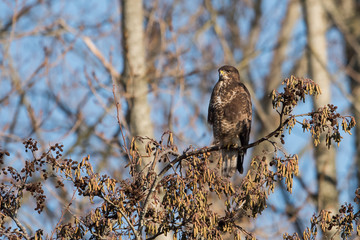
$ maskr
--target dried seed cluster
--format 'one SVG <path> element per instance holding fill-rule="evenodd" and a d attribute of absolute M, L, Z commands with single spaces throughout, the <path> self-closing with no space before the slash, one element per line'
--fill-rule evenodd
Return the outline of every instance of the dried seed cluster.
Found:
<path fill-rule="evenodd" d="M 299 172 L 297 155 L 287 154 L 281 151 L 281 147 L 270 139 L 278 136 L 284 144 L 284 129 L 288 129 L 289 133 L 296 124 L 301 124 L 304 130 L 310 131 L 316 146 L 325 134 L 326 145 L 330 148 L 332 140 L 339 144 L 341 140 L 339 120 L 344 132 L 349 133 L 355 122 L 352 116 L 340 116 L 335 105 L 328 105 L 306 114 L 293 115 L 292 111 L 299 101 L 305 101 L 305 95 L 317 95 L 321 93 L 319 86 L 309 79 L 301 79 L 292 76 L 284 81 L 284 92 L 274 91 L 272 95 L 273 104 L 280 116 L 279 127 L 267 136 L 247 146 L 242 146 L 239 150 L 255 146 L 265 141 L 273 143 L 275 150 L 273 157 L 257 156 L 251 161 L 250 169 L 238 185 L 234 185 L 227 179 L 222 178 L 216 169 L 209 167 L 211 160 L 222 147 L 215 146 L 198 149 L 191 147 L 180 153 L 171 132 L 166 132 L 159 141 L 153 139 L 140 137 L 134 138 L 129 147 L 123 147 L 127 157 L 130 178 L 122 179 L 95 172 L 89 155 L 78 161 L 63 157 L 63 145 L 57 144 L 49 147 L 47 151 L 40 153 L 37 141 L 33 139 L 24 140 L 25 150 L 31 153 L 31 160 L 25 161 L 22 169 L 18 170 L 10 166 L 3 167 L 0 172 L 0 234 L 10 239 L 30 238 L 18 215 L 18 211 L 22 206 L 25 195 L 32 196 L 36 203 L 35 211 L 41 214 L 46 204 L 46 195 L 43 189 L 44 184 L 50 181 L 55 182 L 55 187 L 71 192 L 75 191 L 79 197 L 90 204 L 92 210 L 80 216 L 73 213 L 70 221 L 66 222 L 60 219 L 53 232 L 53 237 L 60 239 L 82 239 L 90 237 L 92 239 L 141 239 L 145 236 L 153 240 L 157 235 L 173 233 L 175 239 L 223 239 L 224 233 L 231 234 L 238 240 L 243 234 L 248 239 L 255 239 L 254 235 L 242 227 L 239 220 L 243 218 L 256 218 L 267 206 L 267 198 L 274 190 L 277 183 L 283 181 L 290 194 L 293 188 L 293 179 Z M 351 204 L 344 204 L 336 215 L 324 210 L 311 218 L 311 227 L 306 229 L 301 237 L 296 233 L 292 235 L 284 234 L 284 239 L 315 239 L 320 228 L 324 231 L 333 228 L 338 228 L 343 238 L 348 238 L 357 228 L 357 234 L 360 235 L 359 219 L 360 215 Z M 45 239 L 43 230 L 33 231 L 33 239 Z M 5 157 L 10 155 L 5 151 L 0 151 L 0 164 L 5 165 Z M 139 167 L 145 157 L 151 159 L 151 163 L 141 169 Z M 220 211 L 213 206 L 216 201 L 224 201 Z M 356 193 L 355 202 L 360 203 L 360 188 Z M 8 222 L 10 218 L 17 227 L 9 227 Z M 71 202 L 64 208 L 69 209 Z M 138 146 L 145 146 L 144 150 Z M 155 171 L 158 166 L 161 170 Z"/>

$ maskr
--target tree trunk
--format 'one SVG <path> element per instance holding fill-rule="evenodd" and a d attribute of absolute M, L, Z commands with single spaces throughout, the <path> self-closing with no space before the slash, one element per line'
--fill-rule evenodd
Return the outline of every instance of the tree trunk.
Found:
<path fill-rule="evenodd" d="M 346 60 L 347 68 L 350 69 L 349 77 L 351 85 L 351 95 L 353 98 L 352 105 L 352 109 L 353 115 L 358 122 L 360 118 L 360 110 L 359 112 L 360 104 L 360 57 L 355 50 L 352 44 L 346 41 Z M 344 13 L 341 15 L 345 17 L 345 22 L 349 28 L 349 32 L 343 32 L 344 35 L 349 34 L 353 36 L 360 43 L 360 18 L 358 14 L 359 8 L 356 3 L 356 0 L 344 0 L 342 3 Z M 355 156 L 357 168 L 357 173 L 358 187 L 360 184 L 360 126 L 359 121 L 355 128 L 355 135 L 356 139 L 355 142 L 356 156 Z"/>
<path fill-rule="evenodd" d="M 325 11 L 322 5 L 322 1 L 316 0 L 305 0 L 305 17 L 307 24 L 308 54 L 309 74 L 313 80 L 319 84 L 322 90 L 322 94 L 318 98 L 314 99 L 314 105 L 315 109 L 322 107 L 329 103 L 331 99 L 331 83 L 328 76 L 327 67 L 327 43 L 326 39 L 327 25 L 328 25 Z M 333 215 L 337 212 L 338 206 L 338 193 L 337 189 L 335 153 L 334 148 L 327 149 L 324 136 L 321 137 L 322 142 L 314 150 L 318 182 L 318 192 L 317 207 L 319 212 L 324 209 L 331 211 Z M 335 228 L 331 231 L 325 232 L 323 234 L 323 239 L 338 239 L 340 236 L 333 236 L 336 230 Z"/>
<path fill-rule="evenodd" d="M 256 133 L 255 139 L 261 138 L 278 127 L 280 119 L 278 114 L 274 112 L 271 100 L 269 96 L 273 89 L 277 89 L 283 80 L 281 64 L 286 58 L 286 49 L 288 48 L 291 37 L 291 31 L 298 20 L 300 15 L 299 4 L 298 0 L 293 0 L 289 2 L 285 17 L 282 21 L 276 44 L 276 48 L 274 52 L 273 60 L 270 68 L 270 72 L 266 78 L 264 83 L 265 85 L 265 95 L 257 104 L 256 99 L 253 98 L 257 115 L 256 118 L 262 126 Z M 271 159 L 273 155 L 272 153 L 274 149 L 273 145 L 269 143 L 263 143 L 262 145 L 254 148 L 253 156 L 259 156 L 264 155 L 264 151 L 269 154 L 265 154 Z M 280 142 L 279 139 L 272 139 L 275 141 Z M 273 119 L 270 122 L 269 119 Z"/>
<path fill-rule="evenodd" d="M 128 107 L 127 120 L 132 138 L 133 137 L 140 136 L 153 138 L 154 136 L 152 123 L 150 113 L 150 107 L 147 96 L 148 92 L 148 82 L 146 76 L 147 68 L 146 53 L 145 49 L 144 22 L 143 4 L 142 0 L 121 0 L 122 8 L 122 28 L 124 59 L 124 70 L 122 78 L 122 83 L 126 90 Z M 145 157 L 147 154 L 145 150 L 145 146 L 146 142 L 137 141 L 137 147 L 142 157 L 141 161 L 141 165 L 137 167 L 137 171 L 142 171 L 150 162 L 152 158 Z M 156 239 L 168 239 L 172 238 L 172 234 L 168 232 L 167 236 L 163 235 L 158 236 Z M 157 208 L 161 211 L 161 205 L 159 204 L 152 207 Z M 158 198 L 162 198 L 164 194 L 160 193 Z"/>
<path fill-rule="evenodd" d="M 122 78 L 122 83 L 125 87 L 127 96 L 128 109 L 127 116 L 127 120 L 132 137 L 139 136 L 152 138 L 154 136 L 150 113 L 150 106 L 147 99 L 148 89 L 148 84 L 146 78 L 146 57 L 143 25 L 144 27 L 143 5 L 142 0 L 121 0 L 122 8 L 122 29 L 124 58 L 124 70 Z M 142 156 L 145 155 L 144 147 L 139 141 L 137 145 Z M 150 159 L 142 158 L 142 166 L 145 166 Z"/>

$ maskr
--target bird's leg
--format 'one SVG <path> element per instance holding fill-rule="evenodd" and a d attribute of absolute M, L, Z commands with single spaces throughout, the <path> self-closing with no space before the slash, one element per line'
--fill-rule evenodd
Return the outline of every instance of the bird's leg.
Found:
<path fill-rule="evenodd" d="M 238 148 L 238 145 L 236 144 L 230 144 L 232 143 L 228 144 L 225 145 L 227 150 L 230 150 L 232 148 Z"/>

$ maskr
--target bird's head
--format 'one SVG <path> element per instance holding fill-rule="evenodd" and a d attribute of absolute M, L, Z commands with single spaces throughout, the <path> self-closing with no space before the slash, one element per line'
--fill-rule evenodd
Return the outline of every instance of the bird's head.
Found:
<path fill-rule="evenodd" d="M 225 65 L 218 69 L 219 75 L 219 81 L 233 80 L 238 81 L 240 80 L 239 74 L 238 70 L 234 67 L 229 65 Z"/>

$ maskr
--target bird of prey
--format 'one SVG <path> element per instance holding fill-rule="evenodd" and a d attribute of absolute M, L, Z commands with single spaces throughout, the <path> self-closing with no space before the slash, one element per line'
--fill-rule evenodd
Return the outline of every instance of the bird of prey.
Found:
<path fill-rule="evenodd" d="M 250 94 L 246 87 L 240 80 L 240 76 L 238 70 L 232 66 L 226 65 L 219 68 L 219 79 L 212 92 L 208 112 L 208 123 L 213 126 L 214 143 L 222 146 L 226 146 L 228 149 L 222 149 L 221 152 L 222 161 L 221 172 L 224 177 L 232 177 L 237 168 L 241 175 L 243 172 L 243 162 L 246 151 L 242 152 L 235 150 L 229 150 L 230 146 L 243 146 L 248 144 L 251 127 L 252 115 L 252 106 Z"/>

